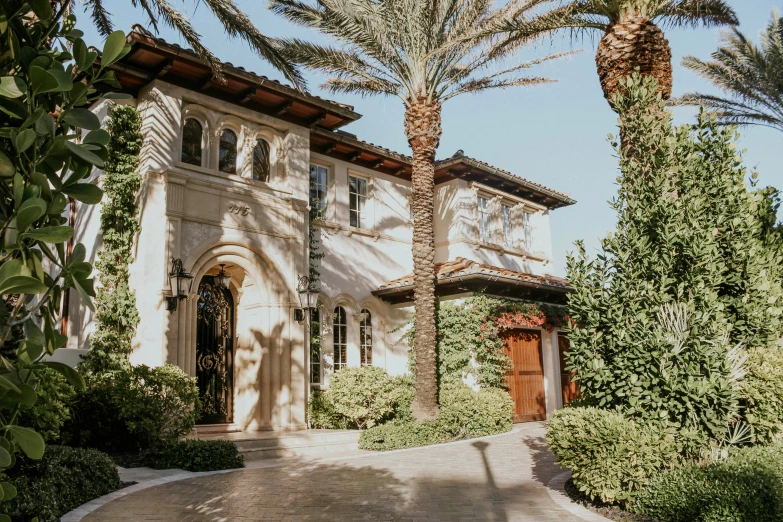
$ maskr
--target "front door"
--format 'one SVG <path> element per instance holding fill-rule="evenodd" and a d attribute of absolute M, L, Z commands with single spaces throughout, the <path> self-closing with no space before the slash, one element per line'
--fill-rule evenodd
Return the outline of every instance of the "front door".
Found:
<path fill-rule="evenodd" d="M 506 376 L 506 383 L 510 394 L 515 404 L 515 422 L 525 422 L 546 419 L 546 410 L 541 335 L 539 331 L 525 330 L 509 330 L 504 336 L 504 347 L 506 353 L 512 361 L 513 367 Z"/>
<path fill-rule="evenodd" d="M 204 276 L 199 286 L 199 295 L 197 309 L 196 373 L 202 410 L 200 424 L 232 423 L 234 309 L 233 298 L 229 290 L 223 288 L 210 276 Z"/>

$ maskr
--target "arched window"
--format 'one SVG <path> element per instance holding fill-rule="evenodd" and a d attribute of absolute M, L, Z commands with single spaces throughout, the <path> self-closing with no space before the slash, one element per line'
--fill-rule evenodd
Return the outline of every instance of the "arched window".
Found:
<path fill-rule="evenodd" d="M 366 309 L 361 310 L 360 331 L 360 342 L 361 364 L 363 366 L 368 366 L 372 365 L 372 347 L 373 343 L 372 324 L 372 319 L 370 311 Z"/>
<path fill-rule="evenodd" d="M 310 346 L 310 384 L 321 384 L 321 340 L 320 309 L 316 308 L 311 311 Z"/>
<path fill-rule="evenodd" d="M 333 323 L 333 336 L 334 358 L 333 364 L 335 373 L 347 365 L 347 320 L 346 313 L 343 307 L 338 307 L 334 308 Z"/>
<path fill-rule="evenodd" d="M 257 139 L 253 152 L 252 175 L 253 179 L 265 182 L 269 182 L 270 170 L 270 147 L 268 142 L 262 139 Z"/>
<path fill-rule="evenodd" d="M 193 118 L 187 118 L 184 124 L 182 135 L 182 145 L 181 162 L 198 166 L 202 166 L 202 144 L 203 128 L 200 122 Z"/>
<path fill-rule="evenodd" d="M 237 136 L 231 129 L 224 129 L 221 134 L 219 146 L 219 165 L 218 167 L 221 172 L 232 174 L 236 174 L 237 146 Z"/>

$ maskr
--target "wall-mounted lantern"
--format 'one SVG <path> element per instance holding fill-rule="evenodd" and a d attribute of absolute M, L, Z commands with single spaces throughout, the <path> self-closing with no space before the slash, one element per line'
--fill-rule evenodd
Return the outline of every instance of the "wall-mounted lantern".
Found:
<path fill-rule="evenodd" d="M 229 289 L 230 280 L 232 276 L 224 270 L 224 264 L 220 264 L 221 269 L 219 273 L 215 276 L 215 280 L 221 287 L 225 289 Z"/>
<path fill-rule="evenodd" d="M 178 301 L 189 298 L 194 278 L 192 274 L 185 272 L 181 259 L 176 259 L 172 258 L 172 267 L 169 276 L 169 283 L 172 296 L 167 298 L 167 307 L 168 311 L 172 312 L 176 310 Z"/>
<path fill-rule="evenodd" d="M 309 316 L 310 311 L 317 308 L 319 292 L 313 288 L 310 280 L 308 276 L 300 276 L 297 288 L 297 290 L 299 297 L 301 308 L 295 311 L 295 319 L 300 323 L 304 321 L 307 316 Z"/>

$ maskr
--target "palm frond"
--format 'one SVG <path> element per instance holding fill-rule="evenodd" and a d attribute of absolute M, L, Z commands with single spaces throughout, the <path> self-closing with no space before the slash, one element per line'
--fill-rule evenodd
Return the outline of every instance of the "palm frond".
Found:
<path fill-rule="evenodd" d="M 91 18 L 102 36 L 108 36 L 114 29 L 110 14 L 104 6 L 102 0 L 87 0 L 85 3 L 85 7 L 90 13 Z"/>
<path fill-rule="evenodd" d="M 486 78 L 472 79 L 456 86 L 456 87 L 442 97 L 444 101 L 461 94 L 474 93 L 491 89 L 504 89 L 517 86 L 525 86 L 527 87 L 556 82 L 557 80 L 549 78 L 537 77 L 531 77 L 527 78 L 519 78 L 492 80 Z"/>
<path fill-rule="evenodd" d="M 739 25 L 739 20 L 733 8 L 724 0 L 676 0 L 665 3 L 655 14 L 653 18 L 662 20 L 663 25 L 672 26 L 697 26 L 701 25 L 708 27 L 735 25 Z"/>

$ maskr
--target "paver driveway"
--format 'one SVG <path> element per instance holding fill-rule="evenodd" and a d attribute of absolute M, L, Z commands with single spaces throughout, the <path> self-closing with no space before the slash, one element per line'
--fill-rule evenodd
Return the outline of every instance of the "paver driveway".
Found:
<path fill-rule="evenodd" d="M 396 520 L 549 521 L 566 522 L 587 520 L 566 510 L 551 498 L 544 485 L 561 472 L 544 442 L 544 427 L 539 423 L 519 426 L 511 433 L 481 440 L 388 453 L 368 454 L 364 452 L 335 460 L 315 462 L 295 461 L 288 465 L 253 469 L 188 479 L 150 488 L 127 495 L 102 506 L 82 519 L 90 522 L 135 520 L 195 521 L 270 520 Z"/>

